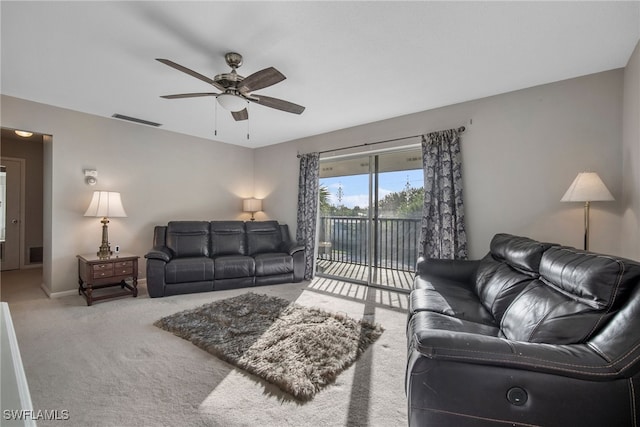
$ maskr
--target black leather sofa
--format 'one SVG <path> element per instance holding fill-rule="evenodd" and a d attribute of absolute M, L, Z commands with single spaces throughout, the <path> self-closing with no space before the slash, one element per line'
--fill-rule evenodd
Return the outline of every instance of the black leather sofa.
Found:
<path fill-rule="evenodd" d="M 522 237 L 498 233 L 492 240 L 489 254 L 479 261 L 419 259 L 410 301 L 407 328 L 408 358 L 406 373 L 409 426 L 463 427 L 468 426 L 637 426 L 640 420 L 640 264 L 634 261 L 536 241 Z"/>
<path fill-rule="evenodd" d="M 288 226 L 274 221 L 254 221 L 250 222 L 234 221 L 172 221 L 166 226 L 158 226 L 154 227 L 153 249 L 146 254 L 146 278 L 148 294 L 152 297 L 159 297 L 179 294 L 302 281 L 304 274 L 304 248 L 290 239 Z"/>

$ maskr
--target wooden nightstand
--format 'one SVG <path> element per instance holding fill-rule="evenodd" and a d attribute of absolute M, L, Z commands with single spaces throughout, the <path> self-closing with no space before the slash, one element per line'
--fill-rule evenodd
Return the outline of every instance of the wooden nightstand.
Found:
<path fill-rule="evenodd" d="M 78 266 L 79 286 L 78 293 L 85 295 L 88 307 L 95 301 L 111 298 L 130 295 L 137 297 L 138 256 L 126 253 L 120 253 L 106 258 L 101 258 L 94 254 L 82 255 L 77 255 L 78 261 Z M 122 290 L 121 291 L 93 296 L 93 290 L 111 287 L 120 286 Z M 127 283 L 127 279 L 131 279 L 131 284 Z"/>

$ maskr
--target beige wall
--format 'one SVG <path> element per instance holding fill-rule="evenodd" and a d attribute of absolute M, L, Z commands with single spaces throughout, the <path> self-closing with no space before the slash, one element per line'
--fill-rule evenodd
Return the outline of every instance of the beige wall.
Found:
<path fill-rule="evenodd" d="M 623 120 L 623 140 L 622 144 L 623 156 L 622 170 L 623 184 L 622 206 L 623 214 L 622 220 L 621 249 L 623 255 L 633 259 L 640 259 L 640 41 L 639 41 L 625 69 L 624 75 Z"/>
<path fill-rule="evenodd" d="M 53 136 L 45 139 L 44 149 L 45 193 L 44 233 L 45 247 L 44 284 L 47 291 L 53 293 L 77 289 L 77 269 L 76 254 L 97 252 L 101 238 L 101 226 L 98 219 L 83 216 L 94 190 L 120 191 L 128 218 L 112 218 L 109 227 L 110 242 L 121 246 L 122 250 L 143 256 L 150 248 L 154 225 L 177 219 L 233 219 L 246 217 L 241 212 L 241 199 L 253 194 L 253 155 L 250 149 L 187 136 L 141 125 L 76 112 L 6 96 L 1 97 L 2 126 L 29 130 Z M 85 184 L 82 171 L 87 168 L 98 169 L 98 183 L 94 188 Z M 145 262 L 140 258 L 141 275 L 144 276 Z"/>
<path fill-rule="evenodd" d="M 463 137 L 463 153 L 466 212 L 471 257 L 477 258 L 486 253 L 490 238 L 497 232 L 508 232 L 579 247 L 582 243 L 582 206 L 559 201 L 578 171 L 597 170 L 615 197 L 616 202 L 592 204 L 592 250 L 640 258 L 638 247 L 638 171 L 640 164 L 638 141 L 638 101 L 631 95 L 638 86 L 638 48 L 626 70 L 614 70 L 409 115 L 254 150 L 168 132 L 162 130 L 58 108 L 2 95 L 2 126 L 51 134 L 44 142 L 44 240 L 45 250 L 44 285 L 49 293 L 73 292 L 77 285 L 75 254 L 95 252 L 100 242 L 100 225 L 98 219 L 82 217 L 94 189 L 120 191 L 129 217 L 111 219 L 109 241 L 142 256 L 150 248 L 153 226 L 175 219 L 247 219 L 240 211 L 242 197 L 264 198 L 264 213 L 257 213 L 257 219 L 273 218 L 289 224 L 295 231 L 298 175 L 298 153 L 327 150 L 465 125 L 467 129 Z M 86 168 L 97 168 L 99 183 L 95 188 L 85 185 L 82 171 Z M 420 142 L 413 139 L 395 145 Z M 141 258 L 141 276 L 145 265 Z"/>
<path fill-rule="evenodd" d="M 580 203 L 561 203 L 560 199 L 579 171 L 590 170 L 597 171 L 618 201 L 610 203 L 593 202 L 591 214 L 591 250 L 617 254 L 622 250 L 619 242 L 622 186 L 620 167 L 622 160 L 622 104 L 623 70 L 619 69 L 468 102 L 289 142 L 256 150 L 256 197 L 265 197 L 265 209 L 269 216 L 295 225 L 296 220 L 298 152 L 305 153 L 407 136 L 464 125 L 468 128 L 462 140 L 467 231 L 471 257 L 476 258 L 486 254 L 491 237 L 498 231 L 524 235 L 537 239 L 581 247 L 583 234 L 582 207 Z M 404 143 L 417 143 L 416 139 Z"/>

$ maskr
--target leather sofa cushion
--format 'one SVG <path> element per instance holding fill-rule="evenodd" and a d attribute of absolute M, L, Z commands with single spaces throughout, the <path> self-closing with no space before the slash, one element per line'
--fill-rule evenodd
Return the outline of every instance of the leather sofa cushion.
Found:
<path fill-rule="evenodd" d="M 246 255 L 245 232 L 244 222 L 240 221 L 212 221 L 210 225 L 211 237 L 211 256 L 230 255 Z"/>
<path fill-rule="evenodd" d="M 553 245 L 549 243 L 542 243 L 525 237 L 515 236 L 503 233 L 499 233 L 494 236 L 490 244 L 490 253 L 496 258 L 505 261 L 515 269 L 519 270 L 527 274 L 531 274 L 537 277 L 540 263 L 543 253 Z"/>
<path fill-rule="evenodd" d="M 247 247 L 248 255 L 253 255 L 263 253 L 278 252 L 282 243 L 282 232 L 277 221 L 262 221 L 258 222 L 246 222 L 247 242 Z"/>
<path fill-rule="evenodd" d="M 480 302 L 475 294 L 467 288 L 457 287 L 442 288 L 438 290 L 426 289 L 416 289 L 410 294 L 409 307 L 409 314 L 410 316 L 418 312 L 423 311 L 438 313 L 474 322 L 495 325 L 493 317 Z"/>
<path fill-rule="evenodd" d="M 425 330 L 441 330 L 449 332 L 453 334 L 460 332 L 496 337 L 500 336 L 500 330 L 497 326 L 474 322 L 434 312 L 423 311 L 417 313 L 410 318 L 407 327 L 407 336 L 411 337 L 415 334 Z"/>
<path fill-rule="evenodd" d="M 424 273 L 416 276 L 414 280 L 414 289 L 418 289 L 443 290 L 451 288 L 461 288 L 467 291 L 471 291 L 468 284 L 452 279 Z"/>
<path fill-rule="evenodd" d="M 291 273 L 293 272 L 293 257 L 286 253 L 266 253 L 255 255 L 255 264 L 256 276 L 264 276 Z"/>
<path fill-rule="evenodd" d="M 584 303 L 548 285 L 542 280 L 536 279 L 525 288 L 506 311 L 501 324 L 501 328 L 506 338 L 513 340 L 552 344 L 577 344 L 586 341 L 591 335 L 597 325 L 606 314 L 603 310 L 595 309 Z"/>
<path fill-rule="evenodd" d="M 175 258 L 165 265 L 165 279 L 167 284 L 181 283 L 186 282 L 213 281 L 214 277 L 214 264 L 213 260 L 207 257 L 185 257 L 181 258 Z"/>
<path fill-rule="evenodd" d="M 168 223 L 166 234 L 166 245 L 171 251 L 174 257 L 197 257 L 201 256 L 205 257 L 209 256 L 209 223 L 204 221 L 174 221 Z"/>
<path fill-rule="evenodd" d="M 489 253 L 485 258 L 482 259 L 476 273 L 475 288 L 475 294 L 477 294 L 482 304 L 493 316 L 498 323 L 500 323 L 506 310 L 514 300 L 534 278 L 515 269 L 508 264 L 497 260 Z"/>
<path fill-rule="evenodd" d="M 554 247 L 545 252 L 540 267 L 540 274 L 545 282 L 563 292 L 569 293 L 575 298 L 596 309 L 617 310 L 621 300 L 626 300 L 628 295 L 634 287 L 640 283 L 640 269 L 636 263 L 621 258 L 587 252 L 567 247 Z"/>
<path fill-rule="evenodd" d="M 622 302 L 627 300 L 629 292 L 640 282 L 640 267 L 635 263 L 627 263 L 626 260 L 565 247 L 553 247 L 545 252 L 540 263 L 541 278 L 528 286 L 509 308 L 503 317 L 502 328 L 506 338 L 517 340 L 555 344 L 574 344 L 586 342 L 618 311 Z"/>
<path fill-rule="evenodd" d="M 410 294 L 409 307 L 409 316 L 421 311 L 427 311 L 436 312 L 476 322 L 491 324 L 494 323 L 491 315 L 480 302 L 477 296 L 468 284 L 440 276 L 428 274 L 421 274 L 414 279 L 414 291 Z"/>
<path fill-rule="evenodd" d="M 215 258 L 215 279 L 226 279 L 248 277 L 255 275 L 255 262 L 253 258 L 241 255 L 229 255 L 225 256 L 222 256 Z"/>

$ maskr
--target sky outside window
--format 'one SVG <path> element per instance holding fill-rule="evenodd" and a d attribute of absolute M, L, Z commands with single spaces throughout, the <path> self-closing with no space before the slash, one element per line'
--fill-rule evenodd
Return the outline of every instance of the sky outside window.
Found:
<path fill-rule="evenodd" d="M 368 207 L 369 203 L 368 189 L 369 179 L 368 174 L 333 177 L 320 179 L 320 185 L 325 187 L 330 191 L 329 204 L 336 206 L 343 205 L 349 208 L 359 207 L 364 208 Z M 386 172 L 379 174 L 379 200 L 382 200 L 388 194 L 405 190 L 408 182 L 410 188 L 423 188 L 423 173 L 421 169 L 417 170 L 407 170 L 390 172 Z M 342 199 L 339 203 L 338 196 L 340 186 L 342 189 Z"/>

